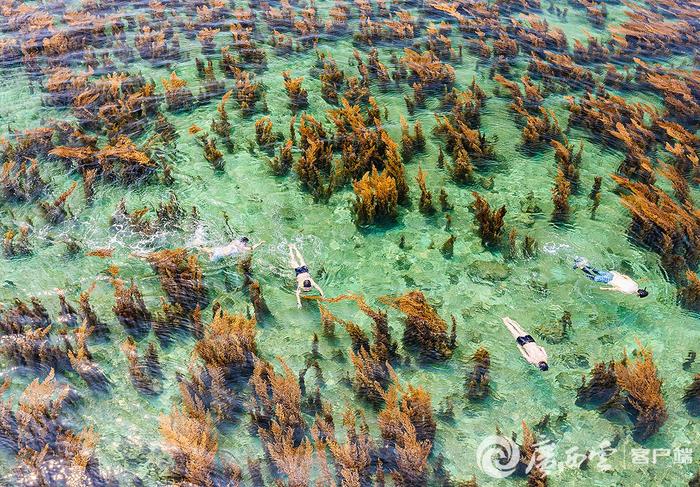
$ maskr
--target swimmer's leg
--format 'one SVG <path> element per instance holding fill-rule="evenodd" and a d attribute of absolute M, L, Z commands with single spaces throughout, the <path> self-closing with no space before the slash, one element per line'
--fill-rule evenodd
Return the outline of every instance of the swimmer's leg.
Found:
<path fill-rule="evenodd" d="M 577 268 L 581 269 L 586 276 L 588 278 L 594 281 L 595 281 L 596 277 L 600 274 L 599 270 L 593 267 L 592 267 L 587 262 L 580 266 Z"/>
<path fill-rule="evenodd" d="M 299 266 L 307 266 L 307 264 L 306 264 L 303 256 L 300 252 L 296 246 L 294 248 L 296 252 L 298 261 L 299 262 Z"/>
<path fill-rule="evenodd" d="M 593 280 L 595 280 L 596 277 L 598 273 L 596 269 L 585 266 L 586 267 L 581 267 L 581 269 L 585 275 L 589 278 Z"/>
<path fill-rule="evenodd" d="M 508 329 L 513 337 L 516 338 L 520 336 L 524 333 L 522 329 L 517 322 L 508 317 L 502 318 L 504 324 Z"/>
<path fill-rule="evenodd" d="M 300 265 L 295 255 L 295 251 L 296 247 L 295 248 L 294 244 L 289 244 L 290 258 L 290 260 L 291 266 L 295 269 L 301 266 Z"/>

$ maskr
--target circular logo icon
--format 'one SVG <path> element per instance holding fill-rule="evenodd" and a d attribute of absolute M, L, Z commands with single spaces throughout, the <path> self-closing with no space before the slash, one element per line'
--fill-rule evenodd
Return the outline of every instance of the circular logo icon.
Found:
<path fill-rule="evenodd" d="M 493 435 L 486 438 L 481 442 L 476 451 L 477 463 L 480 469 L 488 475 L 494 478 L 505 478 L 511 475 L 515 470 L 520 460 L 520 449 L 512 440 L 506 437 Z"/>

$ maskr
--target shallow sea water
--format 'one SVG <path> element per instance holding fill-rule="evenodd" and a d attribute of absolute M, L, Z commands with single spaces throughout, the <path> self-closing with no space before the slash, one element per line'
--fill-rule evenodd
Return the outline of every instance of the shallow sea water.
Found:
<path fill-rule="evenodd" d="M 314 203 L 293 175 L 273 177 L 266 164 L 267 155 L 254 147 L 254 119 L 229 108 L 236 146 L 234 155 L 224 151 L 225 172 L 213 172 L 188 128 L 194 124 L 208 128 L 218 100 L 189 112 L 167 115 L 181 135 L 170 155 L 176 182 L 169 190 L 157 184 L 128 189 L 97 183 L 95 203 L 86 207 L 80 189 L 68 201 L 75 217 L 57 226 L 46 226 L 35 205 L 1 205 L 2 224 L 34 219 L 33 256 L 0 260 L 0 301 L 8 305 L 16 297 L 38 296 L 54 315 L 59 308 L 54 288 L 65 289 L 70 302 L 96 282 L 91 301 L 99 316 L 111 325 L 112 343 L 91 345 L 92 354 L 114 384 L 109 394 L 93 394 L 77 375 L 65 377 L 85 398 L 70 420 L 78 428 L 92 424 L 100 437 L 97 454 L 103 468 L 139 476 L 147 486 L 166 485 L 169 462 L 158 428 L 158 417 L 180 401 L 175 372 L 187 373 L 195 340 L 181 337 L 160 353 L 165 374 L 164 391 L 152 399 L 139 394 L 128 379 L 127 362 L 117 345 L 127 337 L 111 310 L 115 298 L 104 269 L 117 264 L 124 278 L 134 277 L 152 310 L 159 306 L 163 292 L 149 264 L 129 256 L 137 250 L 182 247 L 192 241 L 194 229 L 185 219 L 181 228 L 166 228 L 151 242 L 127 231 L 114 232 L 108 221 L 121 197 L 130 209 L 156 205 L 174 191 L 183 209 L 196 206 L 205 225 L 207 246 L 226 243 L 223 212 L 229 215 L 233 230 L 267 243 L 256 251 L 253 269 L 275 318 L 258 326 L 258 350 L 266 360 L 282 357 L 296 373 L 310 354 L 312 334 L 321 332 L 317 307 L 309 302 L 297 310 L 286 244 L 296 243 L 327 296 L 359 292 L 374 306 L 380 296 L 421 289 L 445 319 L 456 316 L 458 348 L 449 362 L 427 365 L 414 360 L 395 369 L 403 383 L 420 384 L 430 392 L 436 411 L 453 401 L 454 419 L 439 418 L 433 457 L 441 453 L 452 476 L 463 480 L 475 475 L 480 485 L 501 485 L 511 481 L 492 480 L 477 467 L 476 450 L 480 442 L 498 428 L 507 435 L 550 414 L 552 426 L 544 437 L 559 465 L 549 474 L 551 485 L 682 485 L 696 472 L 700 451 L 695 452 L 694 465 L 674 464 L 672 456 L 652 465 L 633 465 L 632 448 L 698 448 L 700 424 L 688 414 L 680 398 L 693 375 L 679 367 L 689 351 L 700 344 L 700 319 L 676 304 L 676 288 L 666 280 L 656 255 L 635 245 L 625 234 L 630 219 L 615 193 L 611 178 L 623 156 L 576 129 L 567 132 L 571 143 L 585 142 L 580 191 L 571 197 L 572 215 L 568 225 L 551 224 L 551 187 L 556 168 L 551 148 L 530 155 L 520 147 L 520 130 L 508 108 L 510 100 L 496 95 L 489 67 L 465 48 L 461 62 L 455 62 L 458 89 L 466 89 L 474 78 L 489 96 L 482 111 L 481 128 L 489 136 L 497 136 L 498 161 L 477 170 L 480 176 L 493 178 L 493 188 L 457 185 L 435 164 L 440 141 L 431 135 L 439 99 L 430 96 L 425 107 L 409 117 L 402 96 L 412 92 L 405 84 L 384 92 L 371 88 L 379 106 L 389 111 L 385 126 L 396 141 L 400 140 L 399 115 L 423 124 L 428 147 L 405 166 L 413 205 L 402 210 L 395 226 L 357 229 L 351 215 L 352 190 L 346 187 L 324 204 Z M 574 403 L 580 379 L 597 362 L 621 358 L 624 349 L 634 350 L 636 338 L 653 349 L 670 418 L 658 434 L 641 446 L 632 440 L 628 423 L 611 421 Z M 280 71 L 290 69 L 293 77 L 302 76 L 310 97 L 307 111 L 321 121 L 332 107 L 320 97 L 320 82 L 310 73 L 317 59 L 313 49 L 279 57 L 266 45 L 268 68 L 257 77 L 266 87 L 267 106 L 276 131 L 286 131 L 291 114 Z M 541 250 L 536 258 L 510 260 L 481 246 L 469 208 L 476 189 L 494 206 L 507 205 L 506 225 L 537 239 Z M 30 93 L 23 68 L 10 68 L 0 74 L 0 129 L 37 127 L 50 118 L 71 118 L 71 112 L 42 106 L 39 88 Z M 333 403 L 337 425 L 347 404 L 366 409 L 372 432 L 378 436 L 373 408 L 358 398 L 343 379 L 354 370 L 347 356 L 351 340 L 341 331 L 336 339 L 320 338 L 321 365 L 325 379 L 322 396 Z M 211 262 L 200 258 L 211 297 L 230 311 L 245 312 L 248 301 L 233 259 Z M 604 292 L 571 268 L 572 258 L 582 254 L 598 266 L 627 272 L 651 292 L 646 300 Z M 471 403 L 462 396 L 469 356 L 481 345 L 491 351 L 493 395 L 482 403 Z M 500 318 L 507 315 L 517 320 L 545 346 L 550 356 L 550 371 L 541 373 L 523 361 Z M 250 434 L 245 414 L 238 425 L 219 431 L 219 454 L 245 466 L 246 458 L 263 456 L 259 440 Z M 444 186 L 454 206 L 452 232 L 445 231 L 443 214 L 425 218 L 417 209 L 419 191 L 415 179 L 419 164 L 427 175 L 427 185 L 435 197 Z M 570 450 L 597 452 L 602 442 L 619 437 L 618 451 L 609 456 L 610 471 L 599 471 L 597 461 L 586 471 L 562 464 Z M 589 31 L 606 39 L 607 31 L 594 29 L 579 10 L 570 8 L 566 21 L 544 11 L 540 15 L 566 32 L 571 43 Z M 357 47 L 349 35 L 321 40 L 317 50 L 330 52 L 346 74 L 357 74 L 352 52 Z M 193 58 L 202 56 L 198 43 L 181 37 L 181 49 L 188 58 L 170 66 L 196 93 L 199 85 Z M 538 327 L 553 326 L 567 309 L 573 317 L 571 339 L 553 345 L 540 338 Z M 70 234 L 87 248 L 114 248 L 110 259 L 79 256 L 67 259 L 61 239 Z M 42 161 L 42 174 L 51 178 L 52 194 L 59 194 L 80 176 L 66 175 L 61 164 Z M 17 395 L 35 377 L 1 360 L 2 374 L 14 378 L 10 393 Z M 139 59 L 132 64 L 116 66 L 158 81 L 170 72 Z M 595 219 L 591 219 L 588 195 L 594 176 L 604 176 L 602 201 Z M 331 305 L 334 314 L 358 322 L 369 332 L 369 321 L 350 304 Z M 545 99 L 565 127 L 568 115 L 562 93 Z M 520 209 L 530 191 L 544 212 L 533 217 Z M 400 339 L 403 329 L 400 313 L 388 311 L 393 337 Z M 452 259 L 445 259 L 439 249 L 451 233 L 457 236 Z M 388 67 L 391 51 L 400 54 L 401 45 L 380 44 L 380 58 Z M 661 101 L 647 93 L 624 92 L 623 97 L 661 105 Z M 4 452 L 0 458 L 0 472 L 9 472 L 16 460 Z M 623 6 L 610 5 L 610 24 L 624 19 Z M 219 48 L 231 41 L 229 32 L 222 32 L 216 38 Z M 465 42 L 456 28 L 450 36 L 455 47 Z M 317 1 L 322 18 L 331 3 Z M 132 5 L 130 10 L 148 12 L 148 6 Z M 333 359 L 339 349 L 346 359 Z M 519 55 L 521 69 L 527 61 Z"/>

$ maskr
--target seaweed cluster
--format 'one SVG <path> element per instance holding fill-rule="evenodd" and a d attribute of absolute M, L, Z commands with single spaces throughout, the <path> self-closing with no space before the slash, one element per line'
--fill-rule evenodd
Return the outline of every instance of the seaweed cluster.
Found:
<path fill-rule="evenodd" d="M 489 204 L 482 196 L 475 192 L 472 193 L 475 199 L 474 204 L 474 217 L 478 225 L 478 231 L 483 245 L 499 245 L 501 241 L 504 223 L 504 218 L 507 211 L 505 205 L 497 210 L 492 210 Z"/>
<path fill-rule="evenodd" d="M 422 358 L 430 360 L 444 360 L 450 358 L 456 345 L 454 337 L 456 333 L 456 327 L 453 320 L 452 330 L 450 334 L 447 324 L 429 303 L 421 291 L 412 291 L 398 297 L 384 296 L 381 301 L 405 314 L 405 326 L 403 340 L 407 345 L 418 348 Z"/>
<path fill-rule="evenodd" d="M 485 348 L 481 347 L 475 351 L 471 359 L 473 365 L 473 369 L 467 376 L 465 381 L 466 395 L 469 400 L 481 400 L 488 396 L 490 392 L 490 379 L 489 372 L 491 360 L 489 352 Z"/>
<path fill-rule="evenodd" d="M 19 398 L 16 410 L 12 406 L 12 399 L 0 402 L 0 435 L 3 444 L 18 454 L 19 462 L 9 476 L 17 485 L 39 481 L 49 485 L 59 485 L 67 478 L 79 485 L 93 486 L 104 485 L 115 480 L 102 473 L 95 451 L 99 438 L 91 425 L 77 432 L 66 421 L 64 408 L 71 402 L 71 389 L 65 384 L 60 384 L 56 379 L 52 368 L 43 380 L 35 379 L 26 387 Z M 1 395 L 10 387 L 10 382 L 7 378 L 0 388 Z"/>
<path fill-rule="evenodd" d="M 147 256 L 147 260 L 159 277 L 161 285 L 167 296 L 170 303 L 182 309 L 181 314 L 192 314 L 198 309 L 206 308 L 209 303 L 206 286 L 204 286 L 202 272 L 196 255 L 189 254 L 186 249 L 174 249 L 172 250 L 163 250 L 152 253 Z"/>
<path fill-rule="evenodd" d="M 144 394 L 156 394 L 161 391 L 163 375 L 161 368 L 158 351 L 154 343 L 150 342 L 146 351 L 142 357 L 139 358 L 136 341 L 129 335 L 126 340 L 121 344 L 121 348 L 128 362 L 129 376 L 134 387 L 140 392 Z"/>
<path fill-rule="evenodd" d="M 112 309 L 119 322 L 129 334 L 137 337 L 141 337 L 148 333 L 153 323 L 152 315 L 146 306 L 141 292 L 133 281 L 128 287 L 120 278 L 115 278 L 113 282 L 115 299 L 115 303 Z"/>
<path fill-rule="evenodd" d="M 629 415 L 634 425 L 632 433 L 636 441 L 644 441 L 658 432 L 668 418 L 665 402 L 661 390 L 662 382 L 658 377 L 651 350 L 644 347 L 639 342 L 635 357 L 631 358 L 625 353 L 622 360 L 608 364 L 600 363 L 595 365 L 591 372 L 591 378 L 587 383 L 584 377 L 577 394 L 577 404 L 589 404 L 598 406 L 603 410 L 617 409 Z"/>
<path fill-rule="evenodd" d="M 206 329 L 203 336 L 195 346 L 195 352 L 207 366 L 222 370 L 227 378 L 234 380 L 247 377 L 252 373 L 255 363 L 257 351 L 256 344 L 256 319 L 248 319 L 242 315 L 233 315 L 219 308 L 212 321 Z"/>

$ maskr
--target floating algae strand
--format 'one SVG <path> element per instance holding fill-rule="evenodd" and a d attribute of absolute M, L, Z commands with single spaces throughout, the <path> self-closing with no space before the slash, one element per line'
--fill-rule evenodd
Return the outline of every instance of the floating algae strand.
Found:
<path fill-rule="evenodd" d="M 2 235 L 0 298 L 0 481 L 3 485 L 400 486 L 491 486 L 507 475 L 532 485 L 697 485 L 700 474 L 692 450 L 700 436 L 700 367 L 694 360 L 700 339 L 700 213 L 695 205 L 700 199 L 700 35 L 696 2 L 676 0 L 542 2 L 538 0 L 273 0 L 266 2 L 28 2 L 5 0 L 0 4 L 0 228 Z M 651 293 L 646 299 L 605 292 L 570 268 L 576 255 L 630 276 Z M 500 322 L 504 315 L 518 320 L 549 353 L 549 371 L 528 367 Z M 297 244 L 326 297 L 306 293 L 298 310 L 287 244 Z M 218 260 L 206 258 L 208 249 L 241 245 L 241 252 Z M 629 453 L 655 448 L 654 462 L 635 463 Z M 495 449 L 511 454 L 502 464 L 488 457 Z M 244 235 L 262 246 L 244 251 Z"/>

